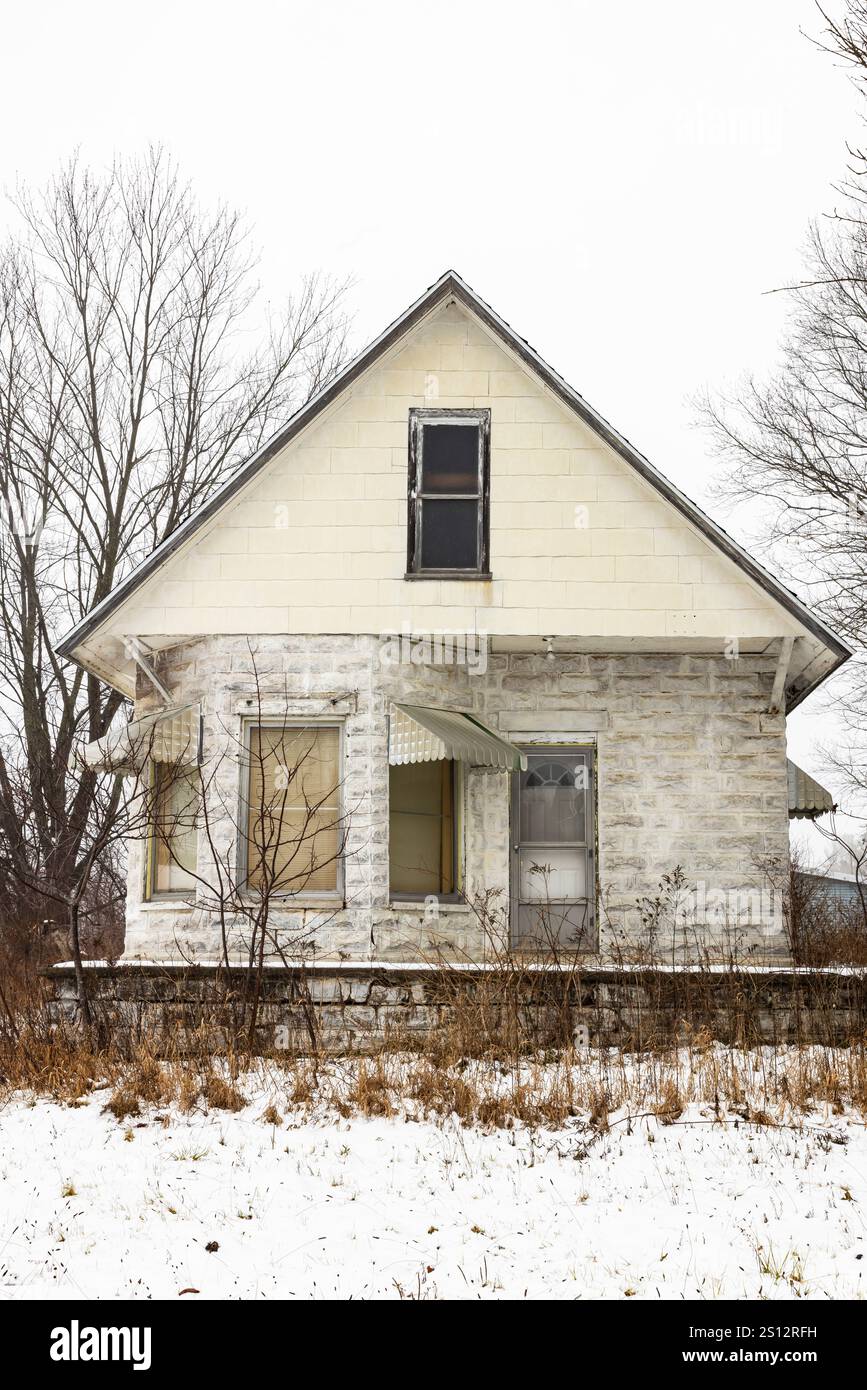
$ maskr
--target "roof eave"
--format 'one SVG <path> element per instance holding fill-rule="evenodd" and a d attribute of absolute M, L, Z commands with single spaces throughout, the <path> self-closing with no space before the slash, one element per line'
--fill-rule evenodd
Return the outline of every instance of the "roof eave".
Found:
<path fill-rule="evenodd" d="M 167 537 L 77 624 L 59 640 L 55 650 L 63 657 L 77 661 L 74 652 L 130 594 L 177 551 L 195 531 L 236 495 L 257 472 L 303 429 L 384 352 L 441 302 L 455 292 L 457 282 L 453 272 L 446 272 L 402 315 L 348 364 L 333 380 L 299 409 L 284 426 L 224 483 L 218 490 Z"/>
<path fill-rule="evenodd" d="M 837 655 L 832 665 L 823 672 L 819 673 L 811 682 L 790 696 L 787 692 L 786 707 L 787 715 L 791 713 L 821 685 L 838 671 L 854 654 L 851 649 L 846 648 L 843 654 Z"/>
<path fill-rule="evenodd" d="M 838 634 L 818 618 L 716 523 L 651 464 L 647 458 L 584 400 L 544 359 L 462 281 L 457 276 L 455 294 L 492 330 L 505 338 L 529 368 L 644 478 L 766 592 L 789 611 L 842 661 L 853 655 L 853 651 Z"/>

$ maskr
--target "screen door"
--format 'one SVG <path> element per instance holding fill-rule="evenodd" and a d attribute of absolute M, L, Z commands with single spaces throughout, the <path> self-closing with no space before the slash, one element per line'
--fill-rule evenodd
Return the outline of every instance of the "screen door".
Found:
<path fill-rule="evenodd" d="M 590 949 L 594 943 L 595 907 L 593 750 L 588 748 L 554 747 L 527 751 L 527 768 L 512 775 L 512 815 L 511 929 L 513 945 L 533 949 Z"/>

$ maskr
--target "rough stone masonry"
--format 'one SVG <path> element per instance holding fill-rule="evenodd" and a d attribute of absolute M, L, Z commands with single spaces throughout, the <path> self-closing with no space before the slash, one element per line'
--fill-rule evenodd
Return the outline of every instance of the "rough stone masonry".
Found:
<path fill-rule="evenodd" d="M 237 750 L 241 721 L 261 704 L 263 715 L 337 719 L 343 728 L 343 807 L 348 823 L 342 904 L 279 904 L 269 922 L 289 956 L 300 942 L 319 960 L 398 961 L 442 956 L 480 962 L 506 940 L 510 863 L 509 774 L 488 769 L 467 769 L 461 847 L 467 903 L 389 904 L 387 711 L 394 700 L 470 712 L 522 746 L 571 743 L 592 744 L 596 750 L 597 955 L 606 960 L 639 944 L 650 928 L 635 903 L 656 896 L 661 876 L 681 865 L 690 897 L 683 914 L 661 913 L 654 947 L 685 958 L 708 948 L 779 958 L 787 952 L 781 903 L 766 874 L 767 864 L 787 859 L 788 835 L 784 717 L 767 715 L 775 663 L 774 657 L 579 653 L 553 657 L 489 652 L 484 666 L 394 663 L 377 636 L 273 636 L 196 638 L 163 653 L 157 671 L 177 703 L 201 699 L 204 717 L 203 778 L 214 772 L 215 841 L 231 856 L 237 835 L 234 819 L 218 810 L 237 802 L 242 765 Z M 218 922 L 195 901 L 144 900 L 144 845 L 130 844 L 125 958 L 211 961 L 221 954 Z M 156 709 L 154 693 L 142 677 L 136 716 Z M 201 834 L 198 871 L 204 879 L 214 870 Z"/>

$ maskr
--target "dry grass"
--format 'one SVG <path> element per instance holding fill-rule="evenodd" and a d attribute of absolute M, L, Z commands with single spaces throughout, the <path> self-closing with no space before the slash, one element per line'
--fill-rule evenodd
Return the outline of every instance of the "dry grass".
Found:
<path fill-rule="evenodd" d="M 0 1097 L 14 1093 L 48 1096 L 73 1106 L 99 1091 L 106 1110 L 120 1122 L 154 1111 L 209 1109 L 240 1112 L 262 1082 L 271 1102 L 263 1117 L 273 1125 L 294 1114 L 442 1119 L 494 1129 L 520 1125 L 553 1129 L 578 1123 L 597 1133 L 631 1115 L 650 1114 L 667 1124 L 676 1124 L 691 1105 L 717 1120 L 786 1124 L 818 1109 L 834 1114 L 848 1109 L 867 1116 L 867 1020 L 851 1011 L 851 1031 L 841 1039 L 828 1028 L 826 1045 L 816 1044 L 815 1017 L 809 1034 L 795 1017 L 794 1044 L 760 1045 L 758 1019 L 767 1006 L 766 990 L 733 968 L 729 976 L 699 971 L 687 980 L 672 975 L 644 985 L 643 1016 L 666 1015 L 668 1024 L 643 1040 L 641 1049 L 584 1047 L 574 1023 L 586 994 L 575 965 L 550 977 L 537 975 L 528 996 L 525 966 L 504 960 L 503 969 L 471 978 L 445 964 L 426 976 L 428 1028 L 410 1035 L 395 1031 L 366 1057 L 327 1058 L 311 1049 L 308 1027 L 301 1038 L 307 1056 L 284 1051 L 254 1055 L 231 1048 L 231 1032 L 216 1010 L 172 1016 L 151 1034 L 122 1014 L 105 1015 L 90 1039 L 66 1018 L 52 1013 L 39 985 L 17 992 L 14 1006 L 0 1012 Z M 828 1018 L 841 1016 L 841 1004 L 828 995 Z M 721 1034 L 709 1019 L 725 1025 L 726 1047 L 716 1040 Z"/>
<path fill-rule="evenodd" d="M 232 1112 L 236 1112 L 244 1108 L 247 1102 L 245 1097 L 232 1082 L 220 1075 L 218 1071 L 214 1070 L 206 1075 L 201 1093 L 203 1100 L 208 1108 L 213 1108 Z"/>
<path fill-rule="evenodd" d="M 485 1128 L 509 1128 L 515 1125 L 554 1130 L 579 1122 L 601 1133 L 614 1121 L 652 1114 L 668 1125 L 679 1121 L 688 1107 L 698 1107 L 711 1123 L 796 1124 L 820 1111 L 826 1118 L 847 1109 L 867 1118 L 867 1048 L 824 1049 L 816 1047 L 737 1049 L 716 1044 L 629 1055 L 612 1049 L 578 1053 L 567 1049 L 556 1058 L 526 1058 L 516 1065 L 495 1065 L 485 1059 L 445 1061 L 441 1058 L 385 1052 L 375 1058 L 267 1061 L 260 1064 L 282 1112 L 314 1117 L 330 1113 L 415 1120 L 448 1119 Z"/>
<path fill-rule="evenodd" d="M 843 965 L 867 965 L 867 922 L 859 899 L 848 903 L 839 901 L 825 891 L 820 878 L 801 871 L 797 865 L 792 866 L 788 910 L 790 934 L 794 956 L 800 963 L 815 967 Z"/>
<path fill-rule="evenodd" d="M 832 1050 L 813 1047 L 738 1049 L 717 1045 L 680 1048 L 658 1053 L 629 1054 L 603 1049 L 581 1054 L 567 1050 L 555 1059 L 525 1059 L 515 1066 L 495 1066 L 483 1059 L 451 1061 L 404 1054 L 383 1054 L 375 1059 L 333 1060 L 312 1067 L 308 1061 L 288 1062 L 283 1073 L 270 1072 L 283 1109 L 312 1116 L 335 1111 L 342 1115 L 395 1116 L 411 1120 L 455 1118 L 460 1124 L 490 1128 L 529 1127 L 555 1130 L 578 1123 L 602 1133 L 615 1120 L 625 1122 L 640 1115 L 653 1115 L 668 1125 L 679 1121 L 688 1107 L 696 1107 L 711 1123 L 796 1124 L 819 1112 L 827 1118 L 848 1109 L 867 1119 L 867 1050 L 859 1046 Z"/>
<path fill-rule="evenodd" d="M 428 1051 L 383 1050 L 376 1055 L 352 1058 L 268 1057 L 169 1056 L 143 1041 L 127 1057 L 112 1049 L 91 1051 L 73 1034 L 60 1029 L 50 1040 L 24 1035 L 3 1050 L 1 1094 L 45 1095 L 72 1106 L 97 1092 L 108 1092 L 104 1107 L 118 1122 L 175 1107 L 185 1113 L 197 1108 L 238 1112 L 248 1104 L 247 1096 L 265 1089 L 272 1099 L 261 1118 L 276 1126 L 284 1116 L 353 1116 L 451 1120 L 490 1129 L 519 1125 L 553 1130 L 579 1123 L 601 1133 L 614 1121 L 645 1113 L 675 1124 L 689 1106 L 698 1106 L 711 1120 L 777 1124 L 796 1123 L 819 1110 L 829 1117 L 847 1110 L 867 1118 L 867 1046 L 862 1042 L 836 1048 L 805 1044 L 785 1047 L 723 1046 L 697 1031 L 688 1044 L 630 1053 L 616 1049 L 546 1049 L 516 1057 L 470 1056 L 446 1049 L 440 1037 Z"/>

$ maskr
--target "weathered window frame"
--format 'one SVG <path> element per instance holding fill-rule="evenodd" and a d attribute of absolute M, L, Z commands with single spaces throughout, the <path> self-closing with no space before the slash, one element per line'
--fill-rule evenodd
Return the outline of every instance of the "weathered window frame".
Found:
<path fill-rule="evenodd" d="M 156 823 L 161 794 L 159 786 L 160 769 L 163 765 L 150 760 L 147 771 L 148 793 L 151 802 L 144 860 L 144 878 L 142 899 L 145 903 L 184 902 L 195 896 L 198 884 L 196 877 L 197 869 L 190 871 L 194 881 L 183 889 L 159 889 L 156 885 L 158 868 L 157 849 L 159 836 Z M 179 773 L 175 770 L 174 776 L 181 780 L 192 782 L 198 771 L 193 769 L 188 773 Z M 202 790 L 197 784 L 197 791 Z"/>
<path fill-rule="evenodd" d="M 491 413 L 490 408 L 456 409 L 412 408 L 409 413 L 408 476 L 407 580 L 444 578 L 478 580 L 490 580 L 490 459 Z M 467 424 L 472 422 L 478 426 L 479 456 L 478 489 L 477 494 L 424 494 L 421 489 L 425 429 L 453 423 Z M 435 501 L 470 501 L 475 497 L 477 504 L 477 566 L 470 568 L 423 568 L 421 563 L 424 502 L 429 499 Z"/>
<path fill-rule="evenodd" d="M 248 842 L 249 834 L 250 782 L 252 767 L 251 745 L 255 729 L 306 730 L 316 731 L 334 727 L 338 733 L 338 782 L 335 790 L 341 834 L 345 834 L 344 818 L 345 810 L 343 790 L 345 750 L 345 723 L 339 719 L 318 719 L 306 717 L 270 717 L 263 715 L 242 718 L 242 754 L 240 772 L 237 826 L 244 831 L 238 835 L 237 858 L 237 879 L 245 894 L 254 897 L 257 890 L 248 883 Z M 314 889 L 302 891 L 274 891 L 274 900 L 302 905 L 322 903 L 332 907 L 345 901 L 345 852 L 337 856 L 335 886 L 334 890 Z"/>

